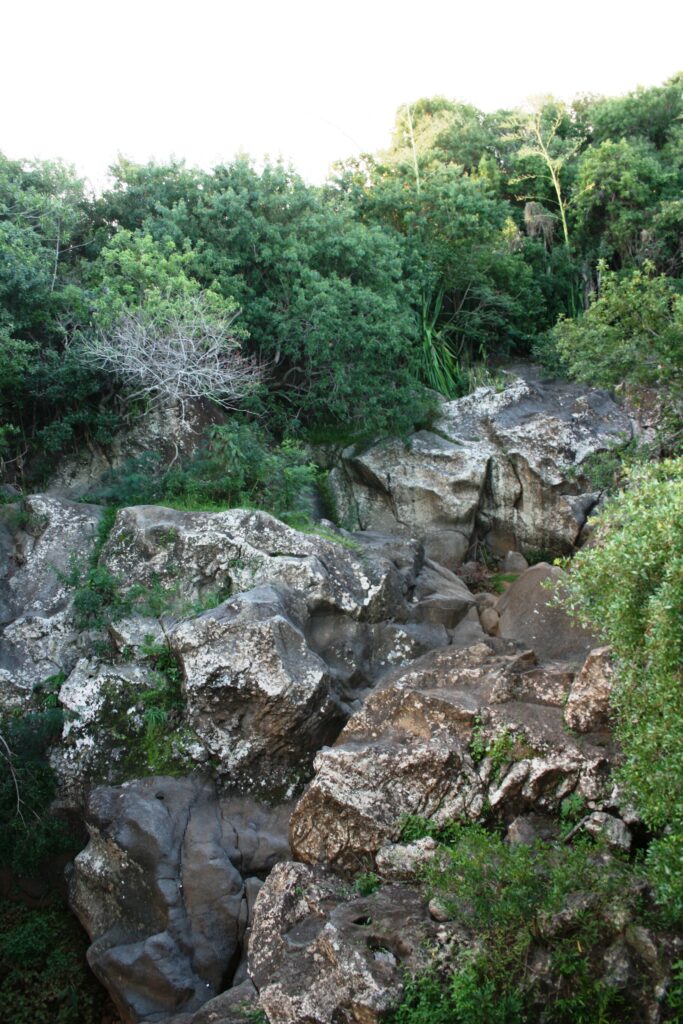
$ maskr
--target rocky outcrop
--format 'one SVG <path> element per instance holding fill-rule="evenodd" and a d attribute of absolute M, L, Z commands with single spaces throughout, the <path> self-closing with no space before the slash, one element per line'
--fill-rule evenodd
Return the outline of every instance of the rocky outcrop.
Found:
<path fill-rule="evenodd" d="M 259 994 L 259 1004 L 271 1024 L 289 1024 L 306 1021 L 310 1024 L 334 1024 L 338 1021 L 377 1024 L 401 999 L 405 971 L 413 973 L 425 968 L 429 960 L 428 943 L 433 942 L 438 928 L 429 915 L 419 892 L 414 888 L 391 884 L 364 898 L 328 870 L 291 863 L 276 866 L 258 896 L 250 944 L 250 974 Z"/>
<path fill-rule="evenodd" d="M 418 542 L 371 535 L 357 541 L 332 527 L 325 537 L 303 534 L 263 513 L 235 510 L 222 513 L 181 513 L 151 506 L 120 510 L 99 561 L 118 588 L 126 616 L 109 624 L 110 660 L 80 659 L 62 688 L 62 705 L 70 713 L 53 764 L 76 806 L 84 784 L 115 783 L 145 772 L 144 743 L 148 720 L 149 691 L 168 689 L 169 681 L 158 669 L 160 655 L 176 681 L 172 718 L 164 723 L 173 731 L 169 752 L 177 766 L 212 765 L 225 784 L 244 792 L 291 794 L 305 779 L 315 750 L 333 740 L 377 678 L 433 649 L 482 637 L 471 593 L 458 577 L 425 558 Z"/>
<path fill-rule="evenodd" d="M 80 504 L 45 495 L 35 495 L 26 499 L 22 507 L 8 506 L 3 512 L 5 526 L 0 573 L 2 577 L 0 616 L 0 705 L 21 704 L 34 686 L 49 677 L 70 671 L 84 646 L 74 623 L 72 569 L 84 568 L 94 545 L 103 509 L 94 505 Z"/>
<path fill-rule="evenodd" d="M 290 835 L 294 856 L 308 863 L 325 863 L 347 872 L 365 870 L 385 843 L 397 838 L 406 815 L 418 815 L 444 823 L 452 819 L 479 820 L 486 813 L 506 822 L 531 809 L 556 815 L 562 800 L 574 792 L 591 808 L 602 809 L 610 804 L 609 770 L 613 752 L 606 735 L 570 736 L 564 728 L 562 708 L 572 683 L 572 672 L 561 666 L 538 666 L 532 652 L 497 654 L 482 643 L 463 651 L 451 647 L 431 653 L 384 679 L 347 724 L 333 747 L 321 751 L 314 760 L 315 777 L 293 812 Z"/>
<path fill-rule="evenodd" d="M 90 843 L 76 858 L 70 882 L 70 903 L 92 940 L 87 960 L 110 992 L 125 1022 L 160 1021 L 180 1013 L 190 1013 L 232 984 L 246 980 L 245 942 L 258 889 L 275 863 L 288 857 L 286 830 L 289 807 L 267 808 L 246 800 L 219 799 L 213 786 L 196 779 L 147 778 L 116 788 L 100 788 L 91 793 L 86 812 Z"/>
<path fill-rule="evenodd" d="M 197 604 L 216 603 L 228 595 L 253 589 L 262 584 L 279 584 L 298 592 L 310 614 L 326 610 L 369 621 L 406 617 L 405 594 L 411 582 L 412 564 L 404 565 L 403 572 L 377 548 L 363 557 L 352 540 L 301 533 L 264 512 L 236 509 L 218 513 L 184 512 L 153 506 L 138 506 L 121 510 L 102 553 L 101 562 L 129 590 L 134 587 L 157 590 L 166 597 L 168 607 L 189 614 Z M 414 552 L 414 565 L 420 558 L 415 544 L 407 547 Z"/>
<path fill-rule="evenodd" d="M 500 392 L 487 386 L 462 399 L 443 403 L 431 430 L 415 433 L 406 444 L 398 440 L 382 442 L 364 450 L 348 449 L 332 479 L 341 516 L 361 527 L 424 538 L 428 556 L 452 568 L 462 560 L 475 539 L 483 540 L 495 554 L 502 555 L 510 549 L 562 552 L 571 550 L 597 497 L 588 488 L 580 468 L 588 456 L 632 437 L 632 425 L 627 415 L 603 391 L 590 391 L 571 384 L 531 382 L 517 378 Z"/>

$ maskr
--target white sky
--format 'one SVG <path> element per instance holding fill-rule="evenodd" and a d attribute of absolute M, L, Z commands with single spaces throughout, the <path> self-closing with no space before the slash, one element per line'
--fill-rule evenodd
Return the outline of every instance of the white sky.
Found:
<path fill-rule="evenodd" d="M 0 0 L 0 149 L 12 158 L 62 157 L 99 184 L 119 152 L 137 161 L 177 156 L 207 168 L 244 150 L 259 160 L 265 155 L 291 160 L 307 180 L 321 181 L 333 159 L 386 146 L 397 107 L 422 96 L 442 94 L 488 110 L 521 105 L 528 96 L 549 93 L 568 99 L 582 91 L 617 95 L 641 85 L 656 85 L 683 67 L 683 4 L 678 0 L 601 0 L 506 0 L 471 0 L 447 3 L 430 0 L 280 0 L 59 0 Z"/>

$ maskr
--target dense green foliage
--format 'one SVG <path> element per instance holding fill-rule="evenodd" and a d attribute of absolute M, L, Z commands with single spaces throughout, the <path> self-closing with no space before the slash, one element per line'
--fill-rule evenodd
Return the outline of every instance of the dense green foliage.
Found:
<path fill-rule="evenodd" d="M 243 416 L 259 416 L 278 439 L 308 431 L 315 437 L 364 436 L 407 429 L 424 418 L 429 406 L 422 384 L 456 396 L 469 388 L 473 363 L 529 352 L 562 313 L 569 318 L 542 348 L 572 371 L 589 378 L 593 352 L 625 326 L 639 335 L 625 355 L 643 360 L 650 380 L 661 362 L 665 372 L 675 364 L 676 333 L 658 330 L 664 320 L 681 326 L 674 282 L 681 269 L 683 101 L 680 74 L 662 86 L 615 99 L 581 98 L 570 106 L 548 97 L 529 113 L 500 111 L 490 114 L 441 98 L 423 99 L 399 110 L 390 150 L 338 166 L 326 187 L 309 187 L 293 170 L 270 164 L 259 174 L 246 158 L 204 173 L 179 164 L 138 166 L 122 160 L 112 170 L 112 187 L 94 199 L 69 169 L 59 164 L 25 164 L 0 158 L 0 350 L 5 368 L 0 386 L 0 457 L 18 481 L 40 480 L 57 454 L 84 444 L 108 446 L 121 423 L 141 410 L 131 399 L 130 378 L 86 356 L 94 336 L 103 337 L 128 317 L 164 323 L 167 312 L 195 300 L 226 322 L 240 311 L 229 341 L 264 371 L 261 389 L 244 397 Z M 624 319 L 628 302 L 640 302 L 657 323 L 654 337 Z M 603 352 L 595 375 L 604 380 L 607 357 Z"/>
<path fill-rule="evenodd" d="M 16 1024 L 100 1024 L 109 1000 L 88 968 L 85 956 L 88 939 L 68 909 L 57 902 L 45 909 L 30 909 L 20 903 L 0 899 L 0 1003 L 3 1019 Z"/>
<path fill-rule="evenodd" d="M 90 499 L 115 505 L 162 504 L 186 510 L 210 510 L 232 506 L 255 507 L 268 511 L 282 519 L 296 521 L 305 515 L 306 495 L 319 479 L 319 470 L 310 460 L 301 444 L 291 438 L 279 443 L 259 424 L 235 417 L 226 424 L 215 425 L 208 430 L 206 442 L 190 459 L 180 461 L 169 467 L 154 453 L 131 460 L 107 477 Z"/>
<path fill-rule="evenodd" d="M 662 835 L 650 848 L 649 858 L 661 901 L 672 919 L 683 924 L 683 458 L 635 469 L 625 490 L 610 501 L 600 517 L 596 544 L 579 552 L 573 561 L 564 598 L 567 607 L 612 646 L 617 662 L 617 684 L 613 698 L 617 719 L 617 731 L 625 756 L 621 775 L 646 823 Z"/>
<path fill-rule="evenodd" d="M 0 716 L 0 853 L 0 866 L 9 867 L 19 875 L 33 875 L 44 860 L 73 847 L 74 840 L 64 822 L 50 814 L 50 807 L 56 791 L 54 776 L 47 760 L 47 750 L 60 734 L 63 721 L 63 712 L 57 707 L 47 706 L 43 709 L 19 716 Z M 46 705 L 54 703 L 48 699 Z"/>
<path fill-rule="evenodd" d="M 567 1024 L 611 1024 L 639 1020 L 640 1008 L 625 1001 L 623 994 L 602 984 L 598 974 L 602 952 L 612 933 L 614 917 L 618 912 L 651 925 L 646 909 L 640 906 L 641 870 L 593 845 L 511 845 L 479 826 L 450 824 L 435 834 L 433 823 L 412 819 L 404 827 L 404 838 L 417 838 L 420 833 L 436 836 L 441 844 L 439 855 L 425 867 L 423 874 L 427 897 L 437 900 L 445 914 L 476 942 L 464 945 L 457 957 L 407 981 L 403 1002 L 393 1016 L 394 1024 L 519 1024 L 541 1020 Z M 543 960 L 560 984 L 544 982 L 544 971 L 532 968 L 534 950 L 544 948 Z M 566 914 L 573 901 L 577 911 Z"/>

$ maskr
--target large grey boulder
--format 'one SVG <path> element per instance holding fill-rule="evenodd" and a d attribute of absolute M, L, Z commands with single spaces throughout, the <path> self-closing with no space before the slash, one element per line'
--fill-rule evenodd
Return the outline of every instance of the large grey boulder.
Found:
<path fill-rule="evenodd" d="M 120 510 L 100 560 L 128 591 L 131 587 L 153 589 L 166 595 L 170 607 L 187 612 L 203 602 L 217 603 L 231 594 L 252 589 L 264 583 L 280 584 L 300 593 L 310 613 L 331 609 L 369 622 L 392 618 L 405 618 L 404 595 L 408 584 L 393 562 L 376 551 L 371 557 L 362 554 L 353 543 L 294 530 L 265 512 L 235 509 L 222 512 L 183 512 L 155 506 L 138 506 Z"/>
<path fill-rule="evenodd" d="M 364 869 L 381 847 L 397 838 L 406 815 L 418 815 L 444 822 L 454 819 L 478 820 L 487 812 L 505 823 L 528 811 L 557 814 L 562 800 L 574 792 L 593 810 L 610 806 L 609 773 L 613 752 L 606 737 L 571 736 L 564 727 L 563 706 L 572 683 L 572 672 L 562 665 L 537 666 L 533 653 L 494 653 L 487 644 L 478 644 L 464 651 L 451 647 L 434 651 L 384 678 L 343 730 L 334 746 L 321 750 L 314 762 L 315 776 L 291 815 L 290 839 L 295 857 L 308 863 L 326 863 L 349 873 Z"/>
<path fill-rule="evenodd" d="M 222 778 L 252 790 L 262 786 L 270 793 L 274 788 L 295 786 L 301 769 L 318 746 L 336 736 L 345 718 L 333 691 L 326 664 L 307 644 L 302 623 L 307 611 L 304 598 L 286 587 L 262 586 L 237 596 L 196 618 L 180 623 L 169 637 L 182 669 L 186 720 L 215 759 Z"/>
<path fill-rule="evenodd" d="M 567 551 L 574 545 L 597 495 L 591 492 L 580 469 L 588 457 L 632 436 L 633 427 L 628 417 L 604 391 L 592 391 L 567 383 L 546 383 L 516 379 L 500 392 L 487 386 L 462 399 L 444 403 L 431 430 L 415 433 L 406 444 L 398 440 L 383 441 L 364 450 L 348 449 L 331 478 L 342 515 L 362 527 L 424 538 L 428 556 L 450 567 L 462 561 L 474 538 L 484 539 L 496 554 L 505 554 L 508 549 Z"/>
<path fill-rule="evenodd" d="M 275 863 L 288 857 L 286 830 L 289 807 L 266 807 L 247 800 L 219 799 L 213 786 L 198 779 L 147 778 L 116 788 L 98 788 L 91 794 L 85 815 L 91 841 L 75 860 L 69 886 L 70 903 L 92 940 L 87 959 L 98 978 L 108 989 L 125 1023 L 165 1020 L 177 1013 L 191 1013 L 232 984 L 246 980 L 245 939 L 258 889 Z"/>
<path fill-rule="evenodd" d="M 0 565 L 2 597 L 0 629 L 0 703 L 23 702 L 35 685 L 56 674 L 69 672 L 79 657 L 79 636 L 74 621 L 73 602 L 74 586 L 68 581 L 74 569 L 84 572 L 96 540 L 98 527 L 103 511 L 100 507 L 72 502 L 47 495 L 35 495 L 25 499 L 24 506 L 18 513 L 13 507 L 5 511 L 12 529 L 5 525 L 2 561 Z"/>

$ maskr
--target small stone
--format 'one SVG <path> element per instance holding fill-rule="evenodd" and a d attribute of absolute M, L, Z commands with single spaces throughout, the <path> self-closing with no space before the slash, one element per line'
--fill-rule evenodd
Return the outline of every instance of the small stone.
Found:
<path fill-rule="evenodd" d="M 499 626 L 499 616 L 496 610 L 490 607 L 486 607 L 479 610 L 479 619 L 482 627 L 487 634 L 491 636 L 498 636 Z"/>
<path fill-rule="evenodd" d="M 503 560 L 502 565 L 502 571 L 505 573 L 520 573 L 525 571 L 530 566 L 525 558 L 519 551 L 508 551 Z"/>
<path fill-rule="evenodd" d="M 450 915 L 442 902 L 435 897 L 428 902 L 428 911 L 433 919 L 439 922 L 445 922 L 449 920 Z"/>
<path fill-rule="evenodd" d="M 632 839 L 630 831 L 621 819 L 606 813 L 596 811 L 591 814 L 583 824 L 584 830 L 594 837 L 603 837 L 611 847 L 625 851 L 630 849 Z"/>

